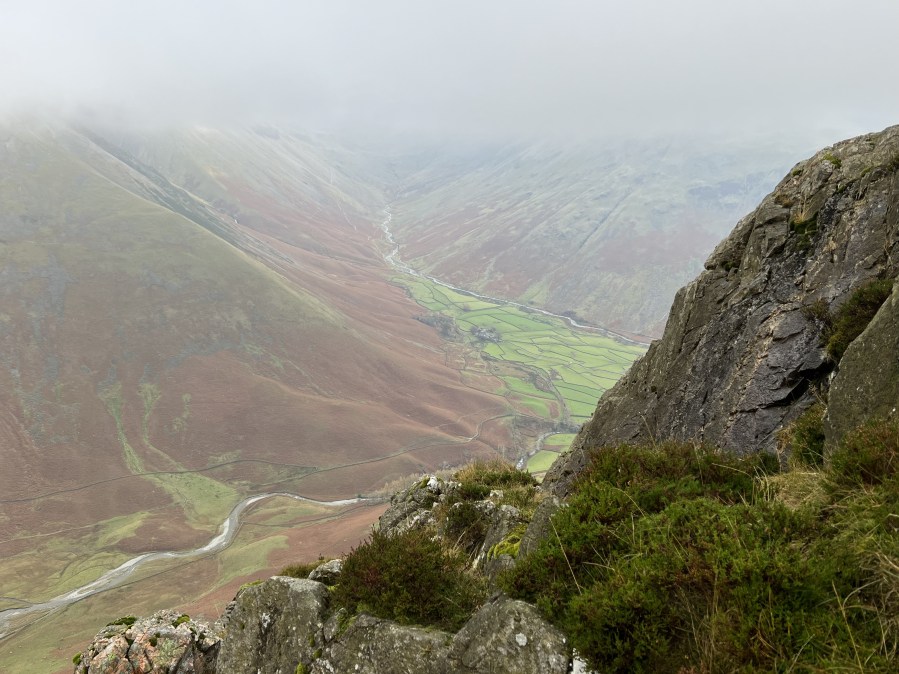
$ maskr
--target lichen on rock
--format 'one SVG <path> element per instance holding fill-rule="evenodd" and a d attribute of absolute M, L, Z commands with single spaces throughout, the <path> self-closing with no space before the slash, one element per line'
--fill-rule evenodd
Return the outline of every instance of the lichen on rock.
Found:
<path fill-rule="evenodd" d="M 76 657 L 75 674 L 216 674 L 215 664 L 220 642 L 206 623 L 189 619 L 177 611 L 166 610 L 155 613 L 148 618 L 115 621 L 101 630 L 88 647 Z"/>

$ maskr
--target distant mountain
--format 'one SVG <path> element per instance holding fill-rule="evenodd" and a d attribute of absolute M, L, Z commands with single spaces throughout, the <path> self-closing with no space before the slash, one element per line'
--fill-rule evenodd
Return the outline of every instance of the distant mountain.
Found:
<path fill-rule="evenodd" d="M 443 148 L 438 152 L 398 156 L 393 160 L 397 179 L 393 201 L 394 227 L 406 262 L 456 284 L 560 312 L 571 312 L 591 322 L 618 330 L 660 335 L 666 311 L 676 290 L 696 274 L 717 241 L 772 188 L 784 171 L 808 149 L 800 143 L 763 141 L 720 142 L 660 139 L 656 141 L 598 141 L 578 146 L 545 143 L 470 149 Z"/>

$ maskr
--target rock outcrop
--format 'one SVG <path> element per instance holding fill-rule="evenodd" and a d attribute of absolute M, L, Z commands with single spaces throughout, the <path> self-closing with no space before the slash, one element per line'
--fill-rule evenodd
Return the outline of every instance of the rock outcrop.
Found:
<path fill-rule="evenodd" d="M 825 422 L 825 434 L 828 447 L 836 446 L 847 433 L 870 418 L 895 418 L 899 407 L 899 283 L 895 283 L 892 293 L 863 333 L 851 343 L 840 361 L 840 367 L 831 385 Z"/>
<path fill-rule="evenodd" d="M 189 618 L 174 611 L 159 611 L 148 618 L 137 619 L 130 617 L 120 619 L 106 626 L 95 638 L 85 651 L 75 656 L 75 674 L 216 674 L 215 664 L 220 642 L 209 625 Z"/>
<path fill-rule="evenodd" d="M 445 662 L 446 673 L 459 672 L 469 674 L 514 674 L 526 672 L 539 672 L 545 674 L 565 674 L 568 670 L 570 662 L 566 640 L 560 631 L 546 623 L 534 607 L 526 603 L 505 598 L 500 598 L 483 606 L 454 637 Z"/>
<path fill-rule="evenodd" d="M 706 261 L 704 273 L 677 293 L 663 336 L 600 401 L 591 420 L 583 426 L 568 455 L 556 462 L 544 482 L 563 496 L 593 449 L 610 443 L 668 438 L 699 441 L 740 453 L 774 449 L 777 432 L 813 402 L 815 384 L 824 383 L 834 367 L 821 345 L 821 328 L 809 308 L 819 300 L 833 311 L 860 285 L 875 277 L 895 277 L 899 268 L 899 126 L 884 131 L 841 142 L 798 164 L 754 212 L 742 220 Z"/>
<path fill-rule="evenodd" d="M 223 620 L 222 643 L 215 672 L 253 672 L 257 674 L 276 674 L 296 671 L 299 665 L 309 667 L 317 650 L 323 646 L 323 628 L 329 596 L 326 586 L 315 581 L 285 577 L 274 577 L 262 583 L 243 588 L 229 607 Z"/>
<path fill-rule="evenodd" d="M 432 674 L 440 671 L 452 636 L 442 631 L 399 625 L 393 622 L 363 614 L 351 620 L 347 628 L 336 636 L 309 670 L 313 674 L 357 673 L 362 674 Z"/>

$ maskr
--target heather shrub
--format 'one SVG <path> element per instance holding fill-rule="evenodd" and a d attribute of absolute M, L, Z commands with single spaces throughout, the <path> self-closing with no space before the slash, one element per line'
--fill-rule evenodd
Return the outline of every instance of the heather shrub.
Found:
<path fill-rule="evenodd" d="M 334 596 L 335 601 L 351 613 L 366 612 L 401 623 L 433 626 L 451 631 L 460 628 L 486 596 L 484 582 L 466 569 L 467 557 L 463 552 L 434 537 L 434 532 L 426 529 L 414 529 L 395 535 L 376 531 L 346 557 Z"/>

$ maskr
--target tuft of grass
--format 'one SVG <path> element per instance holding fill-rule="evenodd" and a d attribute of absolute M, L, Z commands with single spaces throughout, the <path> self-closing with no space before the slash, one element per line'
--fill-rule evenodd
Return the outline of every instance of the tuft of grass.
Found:
<path fill-rule="evenodd" d="M 826 349 L 831 359 L 835 362 L 839 362 L 851 342 L 861 334 L 876 314 L 880 307 L 891 294 L 893 286 L 893 279 L 871 280 L 857 288 L 843 304 L 835 312 L 832 319 L 832 330 L 827 334 Z"/>
<path fill-rule="evenodd" d="M 835 155 L 831 152 L 826 152 L 823 157 L 823 159 L 831 163 L 835 168 L 839 168 L 842 166 L 842 162 L 840 158 Z"/>
<path fill-rule="evenodd" d="M 182 624 L 189 622 L 191 618 L 188 614 L 183 614 L 171 622 L 172 626 L 176 628 Z"/>
<path fill-rule="evenodd" d="M 619 446 L 600 449 L 553 521 L 553 534 L 499 581 L 510 595 L 535 602 L 540 610 L 571 637 L 571 644 L 594 670 L 611 672 L 816 671 L 856 670 L 894 671 L 899 639 L 899 526 L 899 422 L 880 422 L 850 435 L 823 470 L 801 472 L 814 496 L 785 506 L 777 487 L 782 487 L 771 457 L 729 457 L 708 449 L 667 442 L 654 447 Z"/>
<path fill-rule="evenodd" d="M 820 468 L 824 462 L 824 417 L 826 413 L 826 407 L 820 400 L 806 410 L 791 424 L 778 434 L 778 443 L 781 450 L 789 452 L 790 460 L 795 467 Z"/>
<path fill-rule="evenodd" d="M 829 475 L 832 482 L 840 488 L 883 486 L 895 491 L 894 495 L 899 499 L 899 420 L 872 420 L 849 433 L 838 448 L 829 458 Z M 899 528 L 899 516 L 897 516 L 897 528 Z"/>
<path fill-rule="evenodd" d="M 285 567 L 280 571 L 278 575 L 302 579 L 308 578 L 309 574 L 319 566 L 331 559 L 321 556 L 316 560 L 309 562 L 292 564 Z"/>
<path fill-rule="evenodd" d="M 363 611 L 404 624 L 418 624 L 454 631 L 460 628 L 486 596 L 484 581 L 466 570 L 467 557 L 461 550 L 447 545 L 427 529 L 414 529 L 403 533 L 393 535 L 377 531 L 348 555 L 344 562 L 341 579 L 334 592 L 334 600 L 351 614 Z"/>
<path fill-rule="evenodd" d="M 122 625 L 130 627 L 137 621 L 137 617 L 131 615 L 121 617 L 114 621 L 107 623 L 107 626 L 115 626 Z"/>

